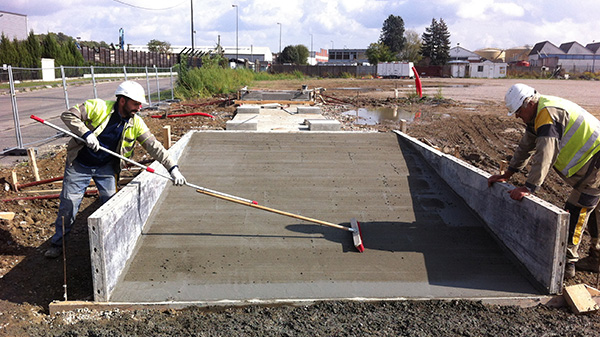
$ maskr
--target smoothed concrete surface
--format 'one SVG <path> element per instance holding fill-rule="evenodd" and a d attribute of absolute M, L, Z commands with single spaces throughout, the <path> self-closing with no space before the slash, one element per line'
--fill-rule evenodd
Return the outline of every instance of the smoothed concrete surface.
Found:
<path fill-rule="evenodd" d="M 178 163 L 189 182 L 208 188 L 254 200 L 263 205 L 347 226 L 350 218 L 356 217 L 361 224 L 365 253 L 356 252 L 349 232 L 262 211 L 199 194 L 192 188 L 167 186 L 146 224 L 132 256 L 108 300 L 115 302 L 205 301 L 236 300 L 363 298 L 424 298 L 532 296 L 538 294 L 536 290 L 509 260 L 485 229 L 482 222 L 410 146 L 400 146 L 394 133 L 321 133 L 195 132 Z"/>
<path fill-rule="evenodd" d="M 487 179 L 491 175 L 451 155 L 445 154 L 399 131 L 394 131 L 406 144 L 414 147 L 457 194 L 461 196 L 474 212 L 479 215 L 496 238 L 527 271 L 531 278 L 546 292 L 550 294 L 562 293 L 569 216 L 567 212 L 533 195 L 527 196 L 521 201 L 512 200 L 507 192 L 515 187 L 508 183 L 497 183 L 488 188 Z"/>

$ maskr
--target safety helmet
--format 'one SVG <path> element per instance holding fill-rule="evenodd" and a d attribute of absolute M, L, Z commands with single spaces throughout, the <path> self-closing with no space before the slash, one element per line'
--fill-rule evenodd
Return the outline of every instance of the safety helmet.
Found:
<path fill-rule="evenodd" d="M 115 97 L 121 95 L 143 104 L 147 104 L 145 97 L 145 92 L 143 87 L 139 83 L 132 81 L 128 80 L 121 83 L 116 90 Z"/>
<path fill-rule="evenodd" d="M 536 90 L 533 88 L 524 84 L 519 83 L 512 85 L 507 92 L 505 96 L 505 103 L 508 110 L 508 116 L 512 116 L 523 104 L 526 98 L 530 97 L 536 94 Z"/>

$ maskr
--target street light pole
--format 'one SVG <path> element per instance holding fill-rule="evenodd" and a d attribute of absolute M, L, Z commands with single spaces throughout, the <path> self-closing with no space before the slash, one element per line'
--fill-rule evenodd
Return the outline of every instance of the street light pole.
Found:
<path fill-rule="evenodd" d="M 279 43 L 279 54 L 281 54 L 281 42 L 282 28 L 282 24 L 278 22 L 277 24 L 280 26 Z"/>
<path fill-rule="evenodd" d="M 309 58 L 312 58 L 313 56 L 313 34 L 310 34 L 311 38 L 311 49 L 309 54 Z"/>
<path fill-rule="evenodd" d="M 191 8 L 191 36 L 192 56 L 193 58 L 194 48 L 194 31 L 193 14 L 193 0 L 190 0 Z"/>
<path fill-rule="evenodd" d="M 239 58 L 238 39 L 238 17 L 239 19 L 238 12 L 238 6 L 239 5 L 235 4 L 231 6 L 236 8 L 236 65 Z"/>

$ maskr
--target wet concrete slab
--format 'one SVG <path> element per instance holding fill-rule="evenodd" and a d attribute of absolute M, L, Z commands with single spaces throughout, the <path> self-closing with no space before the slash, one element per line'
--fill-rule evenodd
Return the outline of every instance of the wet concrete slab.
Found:
<path fill-rule="evenodd" d="M 199 194 L 192 188 L 166 187 L 147 222 L 132 257 L 110 297 L 111 302 L 224 301 L 295 299 L 387 298 L 466 298 L 530 296 L 539 294 L 487 232 L 482 222 L 410 146 L 401 145 L 394 133 L 287 133 L 199 132 L 193 134 L 179 161 L 180 168 L 190 182 L 208 188 L 254 200 L 260 204 L 281 210 L 348 226 L 352 216 L 360 222 L 365 248 L 365 253 L 358 253 L 353 246 L 350 232 L 309 223 Z"/>

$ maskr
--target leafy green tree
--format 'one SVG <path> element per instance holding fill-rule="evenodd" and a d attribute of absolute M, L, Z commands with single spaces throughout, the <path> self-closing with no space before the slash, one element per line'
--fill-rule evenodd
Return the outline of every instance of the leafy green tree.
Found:
<path fill-rule="evenodd" d="M 53 34 L 46 34 L 44 37 L 42 44 L 42 57 L 47 58 L 51 58 L 56 60 L 60 59 L 61 55 L 61 53 L 60 46 L 56 40 L 56 39 Z"/>
<path fill-rule="evenodd" d="M 384 22 L 379 40 L 379 42 L 383 44 L 388 47 L 393 54 L 398 54 L 402 51 L 404 47 L 405 41 L 404 33 L 405 33 L 404 23 L 403 19 L 399 16 L 390 15 Z"/>
<path fill-rule="evenodd" d="M 65 42 L 62 47 L 63 49 L 63 54 L 67 55 L 68 61 L 65 65 L 74 66 L 82 66 L 86 63 L 80 51 L 77 47 L 75 40 L 71 39 L 71 41 Z"/>
<path fill-rule="evenodd" d="M 422 36 L 423 44 L 421 50 L 421 54 L 422 56 L 430 59 L 430 64 L 435 65 L 444 65 L 449 60 L 450 40 L 450 33 L 448 32 L 448 28 L 441 17 L 439 22 L 434 18 L 431 23 L 430 27 L 426 28 L 426 32 Z"/>
<path fill-rule="evenodd" d="M 15 37 L 12 43 L 15 49 L 17 56 L 18 54 L 17 61 L 12 65 L 16 66 L 25 68 L 29 66 L 31 59 L 29 54 L 26 48 L 25 44 L 20 41 Z"/>
<path fill-rule="evenodd" d="M 37 68 L 41 68 L 42 47 L 38 38 L 34 34 L 33 30 L 31 30 L 25 42 L 26 49 L 31 61 L 29 63 L 28 67 Z"/>
<path fill-rule="evenodd" d="M 411 30 L 407 30 L 405 33 L 405 42 L 404 47 L 399 56 L 399 59 L 402 60 L 412 62 L 416 64 L 420 62 L 422 58 L 421 51 L 422 42 L 418 32 Z"/>
<path fill-rule="evenodd" d="M 297 47 L 289 45 L 291 46 L 286 46 L 282 51 L 279 57 L 279 62 L 282 63 L 289 63 L 298 64 L 299 59 L 299 55 L 298 52 Z"/>
<path fill-rule="evenodd" d="M 299 45 L 295 46 L 296 49 L 298 54 L 298 58 L 296 63 L 299 64 L 304 65 L 308 64 L 308 58 L 310 55 L 310 53 L 307 47 L 303 45 Z"/>
<path fill-rule="evenodd" d="M 171 44 L 169 42 L 156 40 L 157 39 L 153 39 L 148 42 L 147 46 L 149 51 L 152 52 L 166 53 L 170 52 L 171 48 Z"/>
<path fill-rule="evenodd" d="M 366 54 L 370 64 L 375 65 L 381 62 L 389 62 L 397 60 L 395 55 L 388 46 L 382 43 L 371 43 L 367 49 Z"/>
<path fill-rule="evenodd" d="M 8 64 L 14 66 L 18 66 L 18 59 L 19 59 L 16 47 L 8 38 L 3 32 L 0 38 L 0 64 Z"/>

